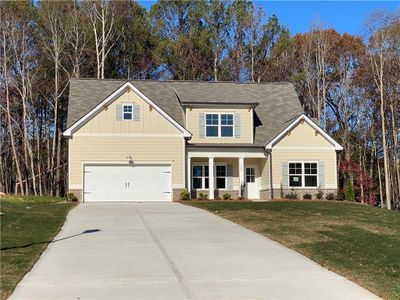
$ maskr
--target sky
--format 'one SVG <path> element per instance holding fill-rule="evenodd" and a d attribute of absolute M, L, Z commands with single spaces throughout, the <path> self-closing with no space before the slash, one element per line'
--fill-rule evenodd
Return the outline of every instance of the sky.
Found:
<path fill-rule="evenodd" d="M 363 24 L 366 17 L 375 9 L 400 10 L 400 1 L 254 1 L 255 4 L 262 7 L 267 18 L 275 13 L 280 23 L 290 30 L 291 34 L 301 33 L 308 30 L 312 22 L 316 19 L 320 20 L 325 27 L 330 27 L 335 29 L 340 33 L 347 33 L 359 35 L 363 35 Z M 140 4 L 148 9 L 155 1 L 139 1 Z"/>

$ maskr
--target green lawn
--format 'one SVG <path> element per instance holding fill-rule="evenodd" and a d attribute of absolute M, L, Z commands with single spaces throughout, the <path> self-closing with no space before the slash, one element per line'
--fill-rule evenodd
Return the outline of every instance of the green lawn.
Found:
<path fill-rule="evenodd" d="M 63 198 L 10 196 L 5 198 L 0 199 L 1 211 L 4 215 L 0 216 L 1 226 L 1 247 L 0 260 L 1 264 L 0 273 L 0 298 L 4 299 L 9 296 L 16 285 L 31 268 L 50 241 L 59 231 L 65 220 L 67 213 L 75 204 L 65 202 Z"/>
<path fill-rule="evenodd" d="M 400 213 L 353 203 L 318 201 L 299 201 L 249 202 L 198 201 L 188 201 L 184 203 L 208 210 L 225 218 L 235 222 L 277 241 L 284 245 L 297 251 L 326 267 L 344 276 L 384 298 L 389 299 L 400 299 Z"/>

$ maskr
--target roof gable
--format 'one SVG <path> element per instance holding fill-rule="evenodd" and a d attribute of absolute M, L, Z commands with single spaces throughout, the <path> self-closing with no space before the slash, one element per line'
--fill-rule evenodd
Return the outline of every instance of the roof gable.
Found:
<path fill-rule="evenodd" d="M 303 114 L 294 120 L 289 124 L 267 144 L 265 148 L 268 150 L 270 150 L 284 139 L 291 131 L 295 130 L 300 123 L 304 122 L 309 125 L 312 129 L 323 137 L 327 142 L 323 144 L 327 145 L 328 142 L 336 151 L 337 150 L 343 150 L 342 146 L 338 143 L 331 137 L 320 127 L 313 121 L 305 115 Z"/>
<path fill-rule="evenodd" d="M 184 137 L 189 137 L 191 136 L 190 132 L 185 129 L 182 125 L 177 122 L 156 104 L 129 82 L 122 85 L 116 90 L 93 108 L 82 117 L 74 123 L 64 132 L 64 136 L 70 136 L 84 124 L 90 120 L 124 93 L 128 90 L 131 90 L 139 96 L 142 100 L 146 102 L 150 105 L 168 121 L 179 130 L 183 133 Z"/>

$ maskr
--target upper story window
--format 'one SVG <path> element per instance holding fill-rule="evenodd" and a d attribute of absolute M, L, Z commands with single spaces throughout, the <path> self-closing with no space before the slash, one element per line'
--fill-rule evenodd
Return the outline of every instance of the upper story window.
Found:
<path fill-rule="evenodd" d="M 233 113 L 209 113 L 205 115 L 206 117 L 206 137 L 234 137 L 234 117 Z"/>
<path fill-rule="evenodd" d="M 123 120 L 133 120 L 133 104 L 123 104 L 122 108 Z"/>
<path fill-rule="evenodd" d="M 289 162 L 289 187 L 318 187 L 318 164 L 315 162 Z"/>

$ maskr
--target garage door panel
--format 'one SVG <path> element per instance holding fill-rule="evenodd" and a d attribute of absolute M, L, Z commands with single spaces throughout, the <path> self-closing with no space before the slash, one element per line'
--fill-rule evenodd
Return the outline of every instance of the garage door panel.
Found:
<path fill-rule="evenodd" d="M 89 202 L 112 201 L 171 201 L 171 166 L 149 165 L 101 166 L 96 166 L 85 166 L 84 175 L 84 201 Z"/>

